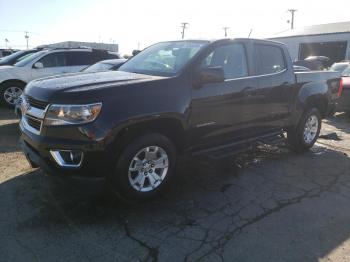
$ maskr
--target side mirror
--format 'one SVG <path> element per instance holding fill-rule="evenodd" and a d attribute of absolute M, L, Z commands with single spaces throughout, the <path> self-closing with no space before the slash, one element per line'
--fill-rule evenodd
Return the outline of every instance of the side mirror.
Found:
<path fill-rule="evenodd" d="M 33 66 L 33 68 L 40 69 L 44 68 L 44 67 L 43 63 L 39 62 L 36 62 Z"/>
<path fill-rule="evenodd" d="M 217 83 L 224 82 L 225 78 L 224 73 L 224 71 L 222 67 L 218 66 L 219 67 L 209 67 L 200 69 L 200 70 L 197 75 L 195 83 L 195 86 L 199 87 L 204 84 L 213 83 Z"/>
<path fill-rule="evenodd" d="M 133 50 L 132 52 L 132 56 L 134 56 L 140 53 L 142 51 L 138 50 Z"/>

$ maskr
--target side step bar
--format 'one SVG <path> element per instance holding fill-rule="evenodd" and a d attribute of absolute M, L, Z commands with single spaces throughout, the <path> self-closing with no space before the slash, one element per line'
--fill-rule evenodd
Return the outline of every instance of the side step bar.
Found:
<path fill-rule="evenodd" d="M 271 133 L 257 137 L 252 138 L 227 144 L 219 146 L 212 148 L 200 150 L 198 151 L 192 152 L 192 156 L 202 156 L 217 160 L 223 158 L 235 155 L 244 152 L 251 150 L 259 143 L 270 144 L 277 144 L 285 140 L 284 132 L 278 131 L 280 132 Z"/>

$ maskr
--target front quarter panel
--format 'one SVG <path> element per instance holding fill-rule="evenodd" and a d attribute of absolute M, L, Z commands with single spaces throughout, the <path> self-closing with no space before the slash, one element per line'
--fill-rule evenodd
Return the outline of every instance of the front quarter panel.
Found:
<path fill-rule="evenodd" d="M 185 131 L 188 127 L 188 120 L 190 100 L 191 96 L 190 92 L 190 88 L 183 79 L 173 78 L 167 78 L 160 80 L 153 81 L 132 85 L 127 85 L 108 90 L 104 95 L 102 110 L 94 126 L 99 126 L 100 139 L 104 140 L 104 143 L 108 143 L 116 138 L 119 132 L 125 128 L 139 123 L 161 119 L 176 119 L 182 126 Z M 81 132 L 89 133 L 88 126 L 81 128 Z"/>
<path fill-rule="evenodd" d="M 31 76 L 30 72 L 27 67 L 7 67 L 5 68 L 1 68 L 0 71 L 0 83 L 1 83 L 8 80 L 20 80 L 26 83 L 27 83 L 31 80 Z"/>

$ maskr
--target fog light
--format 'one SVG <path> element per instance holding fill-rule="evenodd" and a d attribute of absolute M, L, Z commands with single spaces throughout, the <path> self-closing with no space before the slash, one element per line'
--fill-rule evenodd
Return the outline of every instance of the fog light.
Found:
<path fill-rule="evenodd" d="M 81 166 L 83 159 L 83 152 L 76 150 L 50 150 L 50 153 L 57 164 L 62 167 L 77 168 Z"/>

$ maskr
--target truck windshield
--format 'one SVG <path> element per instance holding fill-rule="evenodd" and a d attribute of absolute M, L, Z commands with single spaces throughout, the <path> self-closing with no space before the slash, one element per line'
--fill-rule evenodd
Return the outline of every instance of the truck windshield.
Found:
<path fill-rule="evenodd" d="M 175 42 L 164 42 L 156 44 L 144 50 L 128 61 L 123 65 L 119 69 L 119 71 L 124 71 L 151 75 L 166 76 L 173 76 L 179 73 L 180 71 L 200 49 L 208 43 L 207 41 L 177 41 Z"/>

